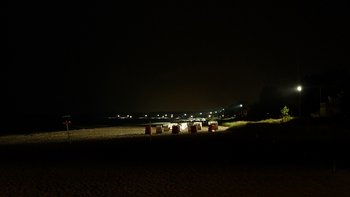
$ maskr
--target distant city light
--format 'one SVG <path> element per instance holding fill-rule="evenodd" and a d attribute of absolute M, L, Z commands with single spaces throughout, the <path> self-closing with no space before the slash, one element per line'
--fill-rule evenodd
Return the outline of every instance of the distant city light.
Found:
<path fill-rule="evenodd" d="M 193 118 L 193 115 L 189 116 L 192 118 Z"/>
<path fill-rule="evenodd" d="M 144 116 L 147 117 L 147 115 Z"/>
<path fill-rule="evenodd" d="M 239 107 L 243 107 L 243 104 L 240 104 Z"/>
<path fill-rule="evenodd" d="M 212 112 L 209 113 L 212 114 Z"/>
<path fill-rule="evenodd" d="M 184 115 L 185 116 L 187 116 L 186 112 Z"/>
<path fill-rule="evenodd" d="M 199 115 L 202 115 L 202 112 L 200 112 Z"/>
<path fill-rule="evenodd" d="M 173 114 L 171 114 L 170 117 L 173 118 Z"/>
<path fill-rule="evenodd" d="M 211 115 L 208 115 L 208 118 L 211 118 Z"/>

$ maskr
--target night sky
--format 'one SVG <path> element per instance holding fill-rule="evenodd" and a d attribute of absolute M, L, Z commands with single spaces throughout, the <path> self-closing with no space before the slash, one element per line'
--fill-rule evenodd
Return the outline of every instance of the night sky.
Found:
<path fill-rule="evenodd" d="M 1 70 L 3 107 L 14 113 L 38 113 L 45 114 L 168 111 L 195 111 L 227 106 L 237 101 L 254 102 L 259 98 L 260 91 L 264 86 L 273 85 L 290 87 L 297 83 L 300 76 L 332 70 L 349 70 L 348 39 L 349 33 L 348 29 L 349 4 L 330 1 L 318 1 L 308 4 L 293 2 L 255 2 L 220 4 L 215 1 L 185 2 L 149 2 L 111 3 L 100 1 L 62 2 L 33 1 L 19 2 L 9 1 L 5 14 L 7 21 L 7 63 Z"/>

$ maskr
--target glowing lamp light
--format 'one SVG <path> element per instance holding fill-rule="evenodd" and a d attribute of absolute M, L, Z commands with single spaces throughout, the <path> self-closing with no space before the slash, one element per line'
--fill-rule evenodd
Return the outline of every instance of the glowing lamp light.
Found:
<path fill-rule="evenodd" d="M 298 85 L 300 86 L 297 86 L 296 90 L 299 92 L 303 91 L 302 90 L 302 86 Z"/>

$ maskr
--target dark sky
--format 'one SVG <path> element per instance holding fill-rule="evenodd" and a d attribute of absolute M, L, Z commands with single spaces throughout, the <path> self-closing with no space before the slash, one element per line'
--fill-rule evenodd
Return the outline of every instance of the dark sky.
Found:
<path fill-rule="evenodd" d="M 7 107 L 12 111 L 18 113 L 80 113 L 160 111 L 183 111 L 200 110 L 226 106 L 238 101 L 251 102 L 257 100 L 261 89 L 267 85 L 289 86 L 298 82 L 298 65 L 302 75 L 337 69 L 349 70 L 348 43 L 348 3 L 336 3 L 332 1 L 316 1 L 309 4 L 293 2 L 255 2 L 220 4 L 215 1 L 153 2 L 148 1 L 141 4 L 136 2 L 124 3 L 96 1 L 66 2 L 29 1 L 23 2 L 9 1 L 5 15 L 7 19 L 8 62 L 2 73 L 2 83 Z"/>

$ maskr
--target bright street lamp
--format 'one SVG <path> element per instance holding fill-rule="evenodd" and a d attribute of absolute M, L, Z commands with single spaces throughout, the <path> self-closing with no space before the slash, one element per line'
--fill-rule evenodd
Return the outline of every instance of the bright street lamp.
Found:
<path fill-rule="evenodd" d="M 299 95 L 298 104 L 299 118 L 301 118 L 301 95 L 302 87 L 300 84 L 299 87 L 298 85 L 296 89 L 300 94 Z"/>
<path fill-rule="evenodd" d="M 296 88 L 298 92 L 301 92 L 302 90 L 302 86 L 298 85 L 300 86 L 296 86 L 298 87 Z"/>

